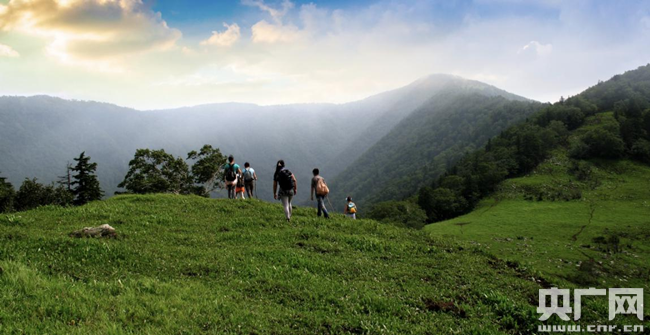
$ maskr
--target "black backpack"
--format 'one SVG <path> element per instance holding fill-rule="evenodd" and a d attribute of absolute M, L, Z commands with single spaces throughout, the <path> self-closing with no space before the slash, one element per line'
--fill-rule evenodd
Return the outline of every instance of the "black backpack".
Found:
<path fill-rule="evenodd" d="M 282 170 L 278 172 L 278 181 L 279 185 L 282 190 L 286 191 L 294 189 L 294 182 L 292 177 L 292 173 L 288 170 L 286 169 L 282 169 Z"/>
<path fill-rule="evenodd" d="M 225 173 L 225 177 L 226 181 L 233 181 L 235 180 L 237 176 L 235 170 L 234 164 L 229 164 L 229 166 L 226 170 Z"/>

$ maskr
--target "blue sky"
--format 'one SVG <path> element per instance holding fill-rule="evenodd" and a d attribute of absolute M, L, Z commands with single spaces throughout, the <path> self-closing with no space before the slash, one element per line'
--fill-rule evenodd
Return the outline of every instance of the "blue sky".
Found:
<path fill-rule="evenodd" d="M 68 98 L 103 101 L 141 109 L 163 108 L 232 101 L 266 104 L 352 101 L 402 86 L 432 73 L 448 73 L 485 82 L 517 94 L 542 101 L 556 101 L 559 97 L 576 94 L 599 81 L 650 62 L 650 1 L 554 0 L 340 1 L 241 0 L 235 1 L 149 0 L 0 0 L 0 95 L 23 95 L 48 94 Z"/>

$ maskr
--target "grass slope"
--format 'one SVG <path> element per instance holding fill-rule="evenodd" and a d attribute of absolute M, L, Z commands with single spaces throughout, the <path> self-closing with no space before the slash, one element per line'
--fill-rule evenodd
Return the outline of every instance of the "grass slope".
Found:
<path fill-rule="evenodd" d="M 424 232 L 398 228 L 364 220 L 355 221 L 339 217 L 327 221 L 316 218 L 314 209 L 298 208 L 291 223 L 285 223 L 280 205 L 254 201 L 237 201 L 206 199 L 192 196 L 151 195 L 147 196 L 121 196 L 75 208 L 48 207 L 0 216 L 0 333 L 101 333 L 105 334 L 146 333 L 185 334 L 204 333 L 250 334 L 363 333 L 410 334 L 504 334 L 531 333 L 537 318 L 534 304 L 539 286 L 523 269 L 514 268 L 486 254 L 483 249 L 447 241 Z M 115 226 L 120 236 L 116 239 L 75 239 L 67 236 L 70 231 L 106 223 Z"/>
<path fill-rule="evenodd" d="M 532 173 L 526 176 L 505 181 L 493 196 L 483 200 L 473 212 L 454 219 L 429 225 L 424 228 L 434 237 L 452 237 L 485 247 L 493 254 L 504 260 L 516 262 L 525 268 L 535 269 L 548 280 L 565 287 L 643 287 L 646 301 L 650 298 L 650 243 L 650 167 L 630 161 L 613 161 L 601 160 L 586 162 L 591 170 L 591 177 L 584 181 L 579 181 L 567 171 L 571 166 L 564 150 L 559 150 Z"/>

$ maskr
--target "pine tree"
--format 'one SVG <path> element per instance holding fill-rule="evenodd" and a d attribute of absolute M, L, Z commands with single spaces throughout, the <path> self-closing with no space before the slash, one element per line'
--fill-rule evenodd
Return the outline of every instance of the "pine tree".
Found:
<path fill-rule="evenodd" d="M 97 168 L 97 163 L 90 163 L 90 157 L 85 156 L 85 152 L 82 152 L 78 158 L 73 158 L 77 163 L 75 167 L 71 168 L 73 175 L 72 185 L 77 185 L 72 190 L 75 196 L 74 205 L 82 205 L 91 201 L 100 200 L 103 195 L 103 191 L 101 190 L 99 182 L 95 174 L 94 174 Z"/>

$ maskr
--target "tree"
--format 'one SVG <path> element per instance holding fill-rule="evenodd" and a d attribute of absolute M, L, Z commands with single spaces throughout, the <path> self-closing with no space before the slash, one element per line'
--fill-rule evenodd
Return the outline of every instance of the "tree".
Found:
<path fill-rule="evenodd" d="M 420 190 L 418 197 L 418 205 L 426 212 L 429 222 L 443 221 L 459 215 L 469 209 L 468 202 L 463 196 L 455 194 L 451 190 L 441 187 L 434 189 L 427 187 L 425 187 Z"/>
<path fill-rule="evenodd" d="M 85 152 L 82 152 L 78 158 L 73 158 L 77 163 L 75 167 L 69 168 L 74 174 L 72 176 L 73 180 L 70 184 L 70 186 L 77 185 L 71 190 L 75 197 L 74 202 L 75 205 L 82 205 L 92 201 L 101 200 L 103 193 L 100 187 L 100 184 L 95 174 L 97 167 L 97 163 L 90 163 L 90 156 L 85 156 Z"/>
<path fill-rule="evenodd" d="M 67 206 L 72 204 L 74 196 L 64 187 L 60 185 L 56 187 L 52 184 L 48 185 L 43 185 L 37 182 L 36 178 L 32 179 L 25 179 L 16 194 L 14 201 L 14 206 L 17 211 L 23 211 L 39 207 L 39 206 L 52 205 Z"/>
<path fill-rule="evenodd" d="M 572 143 L 569 154 L 572 158 L 580 159 L 584 159 L 596 157 L 615 159 L 621 157 L 625 154 L 625 144 L 618 134 L 615 134 L 600 127 L 591 130 Z"/>
<path fill-rule="evenodd" d="M 369 212 L 368 216 L 372 219 L 387 223 L 391 223 L 400 226 L 408 228 L 420 229 L 424 227 L 427 217 L 426 213 L 415 203 L 408 201 L 389 201 L 376 204 Z"/>
<path fill-rule="evenodd" d="M 67 189 L 68 191 L 72 192 L 72 168 L 73 168 L 72 164 L 68 162 L 66 166 L 66 171 L 65 175 L 59 176 L 58 175 L 58 179 L 57 184 L 61 185 Z"/>
<path fill-rule="evenodd" d="M 0 177 L 0 213 L 9 212 L 13 210 L 13 204 L 15 195 L 15 191 L 12 184 L 6 181 L 6 178 Z"/>
<path fill-rule="evenodd" d="M 164 149 L 157 150 L 143 149 L 138 149 L 135 154 L 134 159 L 129 162 L 129 169 L 124 179 L 118 186 L 126 189 L 130 192 L 138 194 L 155 193 L 163 193 L 186 194 L 191 193 L 193 182 L 187 163 L 181 158 L 176 158 L 172 155 L 165 152 Z"/>
<path fill-rule="evenodd" d="M 226 162 L 226 157 L 222 154 L 218 148 L 214 148 L 210 145 L 207 144 L 202 147 L 198 153 L 195 151 L 191 151 L 188 155 L 187 159 L 197 160 L 192 166 L 191 171 L 192 177 L 194 182 L 201 185 L 193 187 L 193 193 L 203 196 L 208 197 L 212 191 L 219 188 L 223 188 L 223 174 L 222 167 Z"/>

